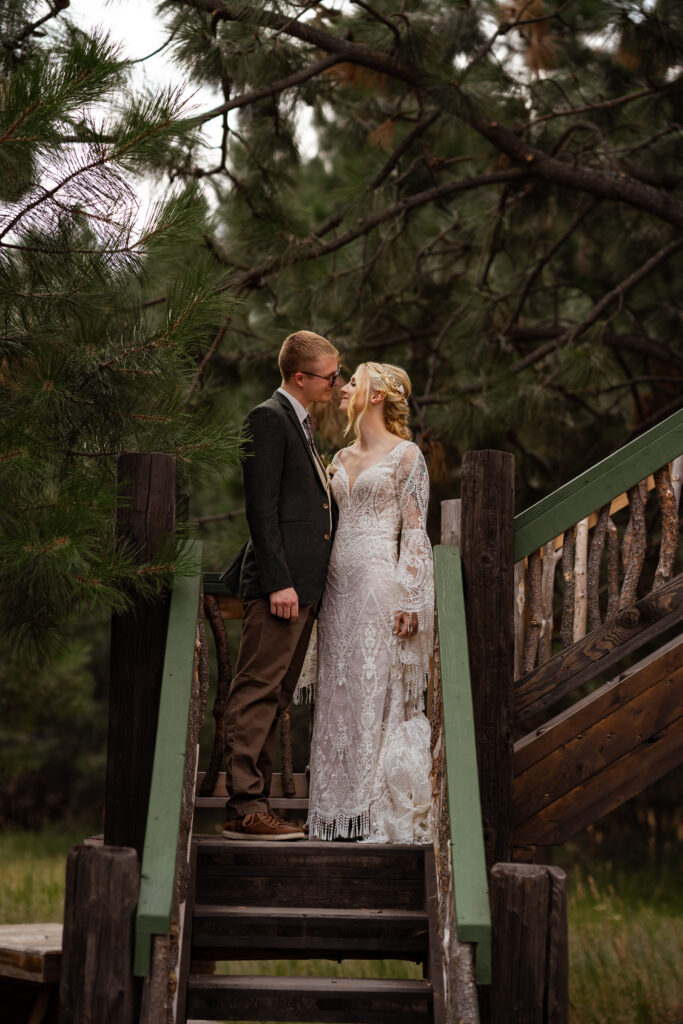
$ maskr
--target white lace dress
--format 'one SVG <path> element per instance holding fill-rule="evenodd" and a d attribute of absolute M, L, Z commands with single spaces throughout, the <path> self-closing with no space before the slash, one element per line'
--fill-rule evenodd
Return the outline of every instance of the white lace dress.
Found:
<path fill-rule="evenodd" d="M 403 441 L 378 463 L 360 473 L 350 493 L 348 477 L 339 453 L 334 457 L 331 487 L 340 512 L 317 629 L 317 652 L 311 647 L 295 699 L 300 699 L 315 679 L 315 711 L 310 760 L 309 834 L 311 838 L 363 837 L 372 842 L 430 843 L 430 730 L 422 705 L 432 647 L 434 598 L 432 552 L 425 525 L 429 491 L 428 473 L 423 455 L 413 442 Z M 419 625 L 417 635 L 400 640 L 392 634 L 395 611 L 417 612 Z"/>

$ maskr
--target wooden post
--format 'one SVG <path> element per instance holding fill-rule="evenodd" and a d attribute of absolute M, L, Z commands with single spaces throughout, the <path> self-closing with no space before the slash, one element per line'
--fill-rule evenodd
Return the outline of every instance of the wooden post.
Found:
<path fill-rule="evenodd" d="M 525 864 L 496 864 L 491 871 L 490 886 L 493 932 L 492 974 L 494 982 L 491 993 L 491 1024 L 568 1024 L 569 1012 L 567 894 L 566 874 L 558 868 Z"/>
<path fill-rule="evenodd" d="M 462 469 L 462 553 L 471 677 L 478 748 L 478 766 L 487 861 L 489 868 L 496 862 L 510 860 L 512 851 L 512 700 L 514 669 L 514 456 L 490 449 L 465 453 Z"/>
<path fill-rule="evenodd" d="M 91 1024 L 96 1021 L 111 1024 L 134 1024 L 136 1012 L 136 997 L 131 954 L 133 938 L 133 915 L 137 902 L 139 882 L 139 864 L 135 850 L 128 848 L 81 845 L 72 848 L 67 858 L 65 907 L 60 988 L 60 1024 Z"/>
<path fill-rule="evenodd" d="M 138 601 L 130 613 L 112 616 L 111 634 L 109 722 L 105 805 L 104 840 L 107 845 L 134 847 L 141 859 L 146 823 L 168 616 L 168 598 L 163 596 L 152 602 Z M 126 502 L 118 511 L 116 527 L 118 541 L 134 544 L 141 562 L 154 558 L 161 543 L 172 538 L 175 528 L 175 459 L 172 455 L 124 453 L 117 458 L 118 479 Z"/>
<path fill-rule="evenodd" d="M 462 525 L 462 503 L 461 499 L 450 499 L 441 502 L 441 544 L 457 545 L 461 545 Z"/>

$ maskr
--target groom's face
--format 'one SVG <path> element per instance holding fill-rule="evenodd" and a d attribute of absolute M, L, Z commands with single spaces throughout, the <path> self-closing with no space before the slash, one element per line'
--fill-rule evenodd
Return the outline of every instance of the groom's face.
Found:
<path fill-rule="evenodd" d="M 336 357 L 323 357 L 302 368 L 302 372 L 295 373 L 294 377 L 300 390 L 302 404 L 307 406 L 314 402 L 329 402 L 335 387 L 330 386 L 330 378 L 336 373 L 338 364 Z"/>

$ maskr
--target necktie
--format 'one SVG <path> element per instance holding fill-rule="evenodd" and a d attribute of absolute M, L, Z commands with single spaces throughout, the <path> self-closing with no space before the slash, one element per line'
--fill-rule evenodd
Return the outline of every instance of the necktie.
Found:
<path fill-rule="evenodd" d="M 308 414 L 302 422 L 302 423 L 309 445 L 318 463 L 322 466 L 321 460 L 316 448 L 313 435 L 311 420 Z"/>

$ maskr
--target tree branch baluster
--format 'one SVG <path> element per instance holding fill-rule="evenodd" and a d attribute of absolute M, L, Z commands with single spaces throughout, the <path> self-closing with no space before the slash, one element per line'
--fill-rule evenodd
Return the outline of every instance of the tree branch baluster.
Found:
<path fill-rule="evenodd" d="M 574 554 L 576 530 L 576 525 L 564 532 L 562 560 L 562 573 L 564 586 L 561 631 L 562 648 L 569 647 L 573 643 L 574 623 L 575 584 L 574 571 Z"/>
<path fill-rule="evenodd" d="M 620 596 L 619 607 L 620 611 L 637 601 L 637 589 L 644 562 L 647 542 L 644 510 L 647 493 L 646 489 L 647 485 L 645 480 L 628 489 L 630 512 L 630 517 L 627 529 L 628 541 L 625 534 L 622 556 L 625 575 Z"/>
<path fill-rule="evenodd" d="M 668 465 L 664 466 L 654 473 L 656 490 L 661 512 L 661 536 L 660 555 L 652 589 L 653 592 L 659 589 L 672 578 L 678 543 L 679 523 L 676 498 Z"/>
<path fill-rule="evenodd" d="M 597 522 L 594 528 L 589 555 L 587 584 L 589 629 L 592 631 L 601 625 L 601 620 L 599 598 L 599 584 L 600 570 L 607 532 L 611 502 L 607 502 L 599 511 Z"/>
<path fill-rule="evenodd" d="M 543 619 L 542 566 L 540 554 L 540 550 L 536 550 L 529 556 L 528 565 L 529 595 L 529 622 L 525 639 L 522 669 L 523 673 L 531 671 L 535 667 Z"/>
<path fill-rule="evenodd" d="M 204 595 L 204 609 L 212 630 L 215 642 L 218 670 L 217 690 L 212 712 L 215 722 L 214 742 L 209 765 L 200 788 L 200 796 L 212 796 L 223 763 L 224 753 L 224 717 L 228 694 L 232 680 L 232 667 L 228 640 L 224 622 L 220 612 L 218 602 L 213 595 L 208 594 Z"/>

